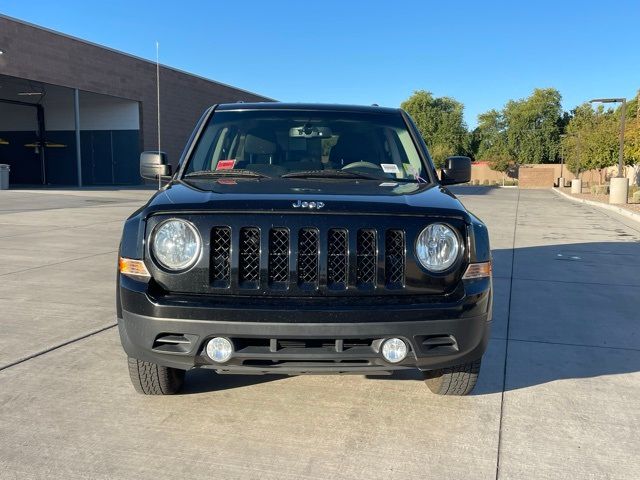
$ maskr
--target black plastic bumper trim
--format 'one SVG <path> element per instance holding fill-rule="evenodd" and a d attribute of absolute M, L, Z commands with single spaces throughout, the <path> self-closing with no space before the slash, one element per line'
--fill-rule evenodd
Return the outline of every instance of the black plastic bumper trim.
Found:
<path fill-rule="evenodd" d="M 416 367 L 425 370 L 455 365 L 475 360 L 481 357 L 488 343 L 490 324 L 487 314 L 456 319 L 399 322 L 349 323 L 268 323 L 162 318 L 148 317 L 123 310 L 123 318 L 117 319 L 123 348 L 130 357 L 175 368 L 186 369 L 201 367 L 223 370 L 235 370 L 241 373 L 309 373 L 333 370 L 357 371 L 392 370 L 396 367 Z M 285 361 L 282 365 L 264 366 L 231 365 L 227 366 L 214 364 L 201 354 L 204 342 L 214 336 L 258 338 L 319 339 L 377 338 L 400 337 L 411 343 L 411 354 L 398 365 L 387 364 L 381 357 L 364 355 L 360 358 L 367 363 L 362 365 L 334 363 L 335 369 L 323 369 L 323 365 L 313 365 L 313 355 L 306 356 L 303 351 L 294 358 L 301 363 L 294 366 Z M 154 350 L 154 338 L 163 333 L 187 335 L 194 339 L 189 350 L 182 352 L 163 352 Z M 445 353 L 431 353 L 423 347 L 421 339 L 431 335 L 451 335 L 456 338 L 458 350 Z M 322 360 L 339 362 L 345 358 L 344 353 L 336 352 L 334 356 L 323 355 Z M 266 352 L 260 358 L 277 362 L 283 359 L 276 352 L 271 356 Z M 309 364 L 303 362 L 308 358 Z"/>

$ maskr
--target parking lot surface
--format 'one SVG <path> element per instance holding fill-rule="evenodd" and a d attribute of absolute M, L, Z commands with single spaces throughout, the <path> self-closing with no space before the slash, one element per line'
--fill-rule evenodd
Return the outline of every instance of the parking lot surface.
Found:
<path fill-rule="evenodd" d="M 0 200 L 0 478 L 186 478 L 339 479 L 477 479 L 640 478 L 640 274 L 640 224 L 607 211 L 567 201 L 550 191 L 473 187 L 455 189 L 466 206 L 489 225 L 493 249 L 495 298 L 492 340 L 482 366 L 479 386 L 469 398 L 432 396 L 417 375 L 404 373 L 382 378 L 358 376 L 315 376 L 281 377 L 224 376 L 200 371 L 188 373 L 185 393 L 171 397 L 137 396 L 130 384 L 116 328 L 114 300 L 117 248 L 123 219 L 150 197 L 150 190 L 1 191 Z"/>

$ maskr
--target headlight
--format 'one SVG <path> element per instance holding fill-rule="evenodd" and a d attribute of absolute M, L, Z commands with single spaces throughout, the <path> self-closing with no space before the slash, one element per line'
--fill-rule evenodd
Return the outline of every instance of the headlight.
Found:
<path fill-rule="evenodd" d="M 199 256 L 201 248 L 201 241 L 200 236 L 196 229 L 189 223 L 183 220 L 177 219 L 170 219 L 163 222 L 156 227 L 153 232 L 151 249 L 154 257 L 162 267 L 174 271 L 183 270 L 193 265 L 197 260 Z"/>
<path fill-rule="evenodd" d="M 445 270 L 452 266 L 458 258 L 461 248 L 458 236 L 454 230 L 446 225 L 438 223 L 434 223 L 425 228 L 418 237 L 416 244 L 416 254 L 421 264 L 427 269 L 434 272 L 440 272 Z"/>

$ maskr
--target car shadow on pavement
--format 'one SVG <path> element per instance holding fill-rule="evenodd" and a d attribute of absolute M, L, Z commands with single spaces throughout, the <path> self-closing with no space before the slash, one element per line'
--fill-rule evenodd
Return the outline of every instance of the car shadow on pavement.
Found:
<path fill-rule="evenodd" d="M 185 395 L 195 394 L 240 388 L 279 380 L 287 377 L 283 375 L 246 375 L 218 374 L 209 369 L 195 369 L 187 372 L 184 386 L 180 394 Z"/>
<path fill-rule="evenodd" d="M 564 243 L 552 245 L 518 248 L 513 251 L 513 278 L 494 279 L 494 302 L 492 340 L 484 357 L 478 385 L 471 395 L 483 395 L 527 388 L 556 381 L 592 378 L 640 372 L 640 313 L 638 300 L 640 295 L 640 235 L 621 233 L 622 242 Z M 371 376 L 376 379 L 422 381 L 420 372 L 412 370 L 394 372 L 392 376 Z M 494 262 L 501 271 L 511 271 L 511 265 L 499 265 L 500 262 L 511 262 L 511 249 L 493 251 Z M 506 350 L 507 331 L 510 342 Z M 506 370 L 504 358 L 505 351 L 507 355 Z M 605 232 L 608 237 L 617 233 Z"/>

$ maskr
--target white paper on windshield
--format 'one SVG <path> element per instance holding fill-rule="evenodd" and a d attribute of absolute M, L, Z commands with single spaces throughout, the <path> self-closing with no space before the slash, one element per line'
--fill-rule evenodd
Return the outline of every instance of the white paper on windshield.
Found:
<path fill-rule="evenodd" d="M 385 173 L 389 173 L 398 174 L 400 171 L 397 165 L 393 164 L 380 164 L 381 167 Z"/>
<path fill-rule="evenodd" d="M 384 182 L 379 185 L 381 187 L 394 187 L 398 185 L 396 182 Z"/>

